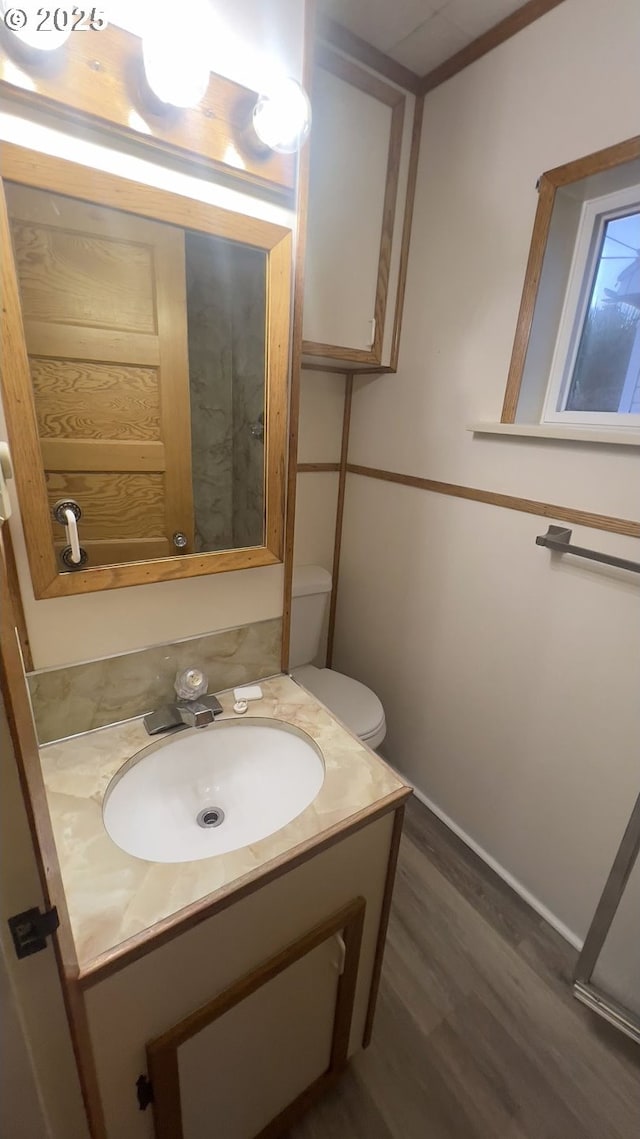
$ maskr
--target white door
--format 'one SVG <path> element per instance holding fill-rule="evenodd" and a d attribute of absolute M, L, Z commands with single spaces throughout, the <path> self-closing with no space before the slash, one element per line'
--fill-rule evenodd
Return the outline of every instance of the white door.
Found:
<path fill-rule="evenodd" d="M 36 1136 L 52 1139 L 52 1133 L 46 1121 L 42 1102 L 34 1071 L 25 1030 L 20 1018 L 17 1002 L 7 964 L 3 939 L 0 943 L 0 1139 L 32 1139 Z"/>
<path fill-rule="evenodd" d="M 6 920 L 12 915 L 44 904 L 28 819 L 19 780 L 14 747 L 4 701 L 0 698 L 0 1038 L 3 1081 L 0 1085 L 0 1139 L 87 1139 L 89 1135 L 53 949 L 48 949 L 18 961 Z M 2 630 L 0 681 L 6 694 L 10 675 L 11 698 L 23 681 L 15 629 L 11 627 L 3 552 L 0 545 L 0 570 Z M 24 699 L 26 694 L 20 689 L 14 694 Z"/>

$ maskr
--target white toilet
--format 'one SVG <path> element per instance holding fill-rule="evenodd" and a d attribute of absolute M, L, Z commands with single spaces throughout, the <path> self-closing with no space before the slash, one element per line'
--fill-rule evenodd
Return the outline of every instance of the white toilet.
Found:
<path fill-rule="evenodd" d="M 332 584 L 332 577 L 323 567 L 308 565 L 295 567 L 293 576 L 291 637 L 290 644 L 290 674 L 313 694 L 355 734 L 372 749 L 377 748 L 385 738 L 386 728 L 384 709 L 377 695 L 357 680 L 328 668 L 319 668 L 310 663 L 315 659 L 319 649 L 328 599 Z"/>

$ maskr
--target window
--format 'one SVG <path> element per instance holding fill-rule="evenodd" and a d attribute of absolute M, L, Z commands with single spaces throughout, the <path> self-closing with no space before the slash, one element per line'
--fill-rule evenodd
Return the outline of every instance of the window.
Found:
<path fill-rule="evenodd" d="M 552 364 L 543 417 L 546 422 L 592 423 L 622 425 L 623 421 L 640 423 L 640 185 L 628 190 L 586 202 L 583 206 L 577 241 Z"/>
<path fill-rule="evenodd" d="M 563 426 L 621 430 L 640 427 L 640 143 L 636 138 L 544 174 L 539 182 L 540 196 L 502 417 L 503 422 L 558 429 Z"/>

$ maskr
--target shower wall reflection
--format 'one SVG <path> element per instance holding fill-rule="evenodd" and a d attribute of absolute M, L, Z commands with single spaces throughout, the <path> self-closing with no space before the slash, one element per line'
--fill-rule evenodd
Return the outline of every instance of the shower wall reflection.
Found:
<path fill-rule="evenodd" d="M 264 539 L 264 487 L 265 327 L 266 299 L 265 260 L 263 252 L 198 233 L 185 233 L 193 495 L 195 526 L 194 552 L 261 545 Z"/>

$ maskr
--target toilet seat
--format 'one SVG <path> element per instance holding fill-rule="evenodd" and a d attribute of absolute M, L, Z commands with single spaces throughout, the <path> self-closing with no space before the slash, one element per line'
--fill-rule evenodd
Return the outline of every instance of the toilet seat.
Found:
<path fill-rule="evenodd" d="M 292 677 L 305 687 L 323 703 L 355 734 L 374 750 L 383 740 L 386 733 L 386 726 L 384 710 L 378 696 L 362 683 L 348 676 L 327 668 L 320 669 L 312 665 L 305 665 L 292 671 Z"/>

